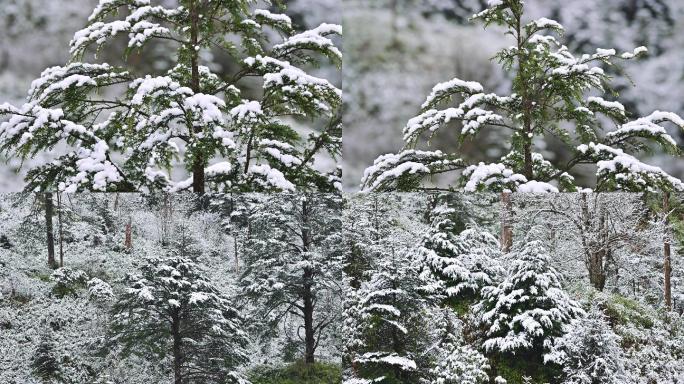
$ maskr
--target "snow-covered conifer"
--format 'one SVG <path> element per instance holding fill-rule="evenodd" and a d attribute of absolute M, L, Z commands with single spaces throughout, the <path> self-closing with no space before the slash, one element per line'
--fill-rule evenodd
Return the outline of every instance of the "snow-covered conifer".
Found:
<path fill-rule="evenodd" d="M 128 287 L 114 305 L 108 344 L 112 350 L 124 356 L 135 355 L 148 358 L 152 356 L 162 362 L 170 355 L 175 384 L 188 383 L 244 383 L 238 368 L 249 359 L 245 349 L 248 339 L 234 304 L 203 276 L 203 271 L 189 259 L 174 256 L 165 258 L 154 258 L 141 267 L 140 274 L 132 274 L 127 277 Z"/>
<path fill-rule="evenodd" d="M 424 321 L 427 315 L 424 302 L 419 291 L 421 283 L 417 276 L 417 270 L 410 262 L 408 256 L 402 255 L 401 250 L 390 249 L 387 251 L 395 257 L 381 256 L 376 258 L 372 269 L 368 271 L 369 279 L 363 282 L 358 290 L 353 291 L 353 304 L 347 311 L 346 326 L 354 329 L 354 333 L 346 335 L 346 352 L 350 354 L 351 368 L 344 383 L 380 383 L 384 384 L 413 383 L 420 383 L 420 379 L 426 374 L 427 358 L 422 354 L 427 332 Z"/>
<path fill-rule="evenodd" d="M 598 305 L 593 305 L 587 316 L 573 322 L 568 326 L 569 330 L 565 335 L 555 341 L 551 351 L 545 358 L 545 362 L 558 364 L 563 367 L 564 377 L 563 384 L 625 384 L 623 353 L 620 347 L 620 337 L 613 332 L 602 309 Z"/>
<path fill-rule="evenodd" d="M 258 321 L 255 325 L 260 336 L 267 337 L 276 328 L 288 323 L 295 327 L 294 333 L 306 364 L 313 364 L 321 340 L 326 340 L 338 327 L 341 315 L 342 274 L 341 197 L 334 195 L 313 195 L 276 194 L 256 196 L 257 201 L 252 204 L 250 220 L 250 234 L 245 245 L 243 260 L 244 268 L 240 281 L 241 295 L 253 305 L 253 318 Z"/>
<path fill-rule="evenodd" d="M 489 382 L 488 370 L 490 369 L 488 359 L 477 350 L 463 340 L 463 324 L 461 320 L 457 319 L 451 310 L 447 309 L 442 311 L 441 321 L 434 326 L 439 330 L 439 342 L 432 354 L 435 358 L 434 366 L 431 370 L 430 384 L 483 384 Z"/>
<path fill-rule="evenodd" d="M 551 351 L 554 340 L 564 334 L 563 326 L 568 324 L 575 318 L 584 313 L 579 305 L 568 296 L 561 285 L 559 274 L 549 264 L 549 257 L 541 242 L 535 240 L 523 244 L 519 250 L 513 252 L 510 258 L 512 265 L 507 277 L 498 286 L 486 287 L 482 290 L 483 299 L 476 307 L 484 332 L 483 349 L 490 354 L 528 355 L 541 361 L 543 355 Z"/>
<path fill-rule="evenodd" d="M 428 284 L 425 289 L 434 294 L 442 295 L 452 302 L 456 299 L 471 298 L 479 295 L 480 289 L 485 286 L 493 285 L 497 276 L 500 272 L 497 259 L 501 256 L 499 243 L 496 238 L 485 230 L 476 226 L 466 229 L 460 233 L 456 233 L 456 224 L 453 217 L 457 212 L 447 204 L 442 203 L 436 205 L 430 212 L 431 226 L 423 237 L 420 245 L 417 249 L 417 260 L 423 266 L 422 276 Z"/>
<path fill-rule="evenodd" d="M 342 34 L 341 26 L 324 23 L 312 30 L 298 31 L 289 16 L 261 8 L 269 1 L 238 0 L 233 2 L 186 0 L 159 6 L 148 0 L 100 0 L 89 19 L 88 26 L 75 34 L 70 46 L 71 62 L 64 66 L 48 68 L 31 85 L 27 103 L 22 106 L 0 104 L 0 114 L 10 118 L 0 125 L 0 149 L 25 159 L 58 148 L 69 148 L 57 153 L 54 160 L 30 169 L 26 176 L 27 190 L 85 191 L 194 190 L 277 191 L 299 189 L 330 191 L 339 189 L 341 170 L 333 165 L 327 169 L 316 161 L 326 152 L 335 159 L 340 150 L 341 124 L 337 110 L 341 102 L 341 91 L 327 80 L 307 73 L 304 68 L 325 58 L 339 65 L 343 56 L 333 41 L 333 36 Z M 142 49 L 152 40 L 162 40 L 170 44 L 175 66 L 165 71 L 139 74 L 128 68 L 84 61 L 88 54 L 99 51 L 119 35 L 127 35 L 125 56 Z M 235 70 L 227 75 L 218 76 L 202 60 L 202 52 L 219 51 L 235 61 Z M 261 89 L 257 97 L 244 92 L 247 78 L 259 78 Z M 180 179 L 170 171 L 177 164 L 182 165 L 192 177 Z M 293 118 L 305 118 L 314 123 L 304 129 L 298 128 Z M 269 36 L 276 36 L 277 41 L 269 42 Z"/>
<path fill-rule="evenodd" d="M 512 93 L 506 97 L 486 92 L 481 84 L 456 78 L 436 85 L 422 106 L 421 114 L 409 120 L 403 131 L 404 148 L 399 152 L 381 156 L 365 171 L 361 187 L 366 190 L 420 190 L 426 177 L 447 173 L 458 173 L 458 181 L 448 187 L 468 191 L 500 191 L 541 192 L 574 191 L 581 188 L 572 175 L 577 166 L 593 163 L 596 167 L 595 190 L 600 191 L 615 191 L 684 190 L 684 183 L 656 166 L 643 163 L 637 156 L 643 151 L 657 146 L 662 153 L 678 156 L 682 153 L 675 139 L 666 132 L 665 123 L 684 128 L 684 119 L 673 113 L 656 111 L 645 117 L 632 118 L 619 101 L 604 99 L 610 92 L 610 78 L 601 67 L 644 55 L 648 51 L 644 46 L 622 54 L 613 49 L 597 49 L 592 53 L 576 56 L 557 39 L 565 30 L 557 21 L 546 18 L 525 21 L 523 0 L 497 0 L 488 2 L 489 7 L 473 17 L 487 25 L 501 25 L 515 40 L 514 45 L 499 51 L 496 57 L 505 70 L 514 72 Z M 461 144 L 476 138 L 485 127 L 508 131 L 508 145 L 511 150 L 495 163 L 474 163 L 463 157 L 458 150 L 448 153 L 418 147 L 453 122 L 460 122 L 458 137 Z M 573 154 L 568 161 L 553 163 L 535 149 L 536 140 L 549 135 L 557 136 Z M 453 99 L 458 100 L 455 106 L 446 105 Z"/>

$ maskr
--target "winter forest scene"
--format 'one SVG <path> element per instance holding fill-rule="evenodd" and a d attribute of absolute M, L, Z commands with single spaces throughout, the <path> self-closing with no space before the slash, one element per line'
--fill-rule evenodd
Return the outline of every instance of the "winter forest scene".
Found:
<path fill-rule="evenodd" d="M 353 196 L 346 201 L 344 227 L 346 243 L 344 323 L 342 328 L 344 384 L 397 383 L 466 384 L 489 383 L 647 384 L 684 383 L 684 277 L 680 255 L 683 238 L 682 196 L 629 194 L 374 194 Z"/>
<path fill-rule="evenodd" d="M 684 384 L 684 128 L 684 0 L 0 0 L 0 384 Z"/>
<path fill-rule="evenodd" d="M 135 194 L 4 194 L 0 200 L 0 382 L 9 384 L 42 383 L 232 383 L 237 384 L 340 383 L 341 375 L 339 343 L 343 295 L 343 254 L 341 236 L 341 198 L 334 195 L 218 195 L 200 198 L 190 194 L 146 196 Z"/>

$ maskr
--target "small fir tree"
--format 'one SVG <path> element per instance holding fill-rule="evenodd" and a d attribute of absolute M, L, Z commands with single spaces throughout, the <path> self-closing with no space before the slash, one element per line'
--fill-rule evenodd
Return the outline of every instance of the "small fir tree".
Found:
<path fill-rule="evenodd" d="M 464 230 L 460 233 L 456 233 L 457 225 L 453 217 L 457 211 L 445 204 L 439 204 L 430 211 L 431 225 L 428 231 L 423 237 L 417 251 L 417 261 L 422 267 L 421 275 L 428 283 L 425 288 L 428 293 L 442 295 L 453 305 L 460 299 L 472 299 L 478 296 L 481 288 L 485 286 L 494 284 L 501 271 L 497 261 L 501 256 L 499 243 L 494 236 L 482 229 L 475 226 Z"/>
<path fill-rule="evenodd" d="M 56 357 L 55 346 L 50 333 L 46 333 L 42 335 L 41 340 L 35 352 L 32 363 L 33 373 L 44 382 L 50 382 L 54 379 L 58 378 L 60 373 L 60 368 Z"/>
<path fill-rule="evenodd" d="M 135 355 L 148 359 L 153 358 L 163 362 L 170 355 L 175 383 L 244 383 L 238 368 L 249 359 L 245 349 L 248 342 L 247 334 L 243 330 L 243 325 L 234 305 L 209 282 L 197 265 L 188 259 L 176 257 L 150 259 L 141 269 L 141 275 L 128 275 L 127 280 L 129 286 L 114 305 L 108 347 L 124 356 Z"/>
<path fill-rule="evenodd" d="M 343 56 L 330 37 L 341 34 L 341 26 L 324 23 L 314 29 L 298 33 L 287 15 L 274 13 L 260 7 L 271 2 L 250 0 L 224 1 L 180 0 L 174 8 L 154 4 L 149 0 L 100 0 L 86 28 L 76 33 L 71 43 L 72 60 L 68 65 L 46 69 L 31 85 L 27 103 L 19 108 L 8 104 L 0 105 L 0 115 L 10 115 L 9 120 L 0 126 L 0 150 L 25 158 L 65 145 L 69 150 L 52 162 L 30 169 L 27 175 L 27 190 L 92 191 L 132 191 L 150 189 L 205 191 L 205 186 L 238 191 L 292 190 L 296 188 L 327 191 L 339 189 L 340 168 L 323 171 L 314 161 L 326 150 L 334 159 L 340 152 L 341 124 L 337 114 L 342 92 L 325 79 L 313 76 L 301 68 L 324 57 L 339 65 Z M 124 56 L 140 50 L 152 41 L 169 45 L 173 67 L 161 73 L 134 74 L 131 69 L 82 61 L 86 54 L 100 49 L 119 34 L 128 34 L 128 44 Z M 229 56 L 235 64 L 234 72 L 218 76 L 201 60 L 202 52 L 219 51 Z M 309 135 L 296 128 L 289 117 L 331 120 L 320 129 L 308 129 Z M 263 91 L 255 100 L 243 94 L 244 80 L 251 77 L 261 78 Z M 193 175 L 186 180 L 171 180 L 171 167 L 178 161 Z M 267 36 L 282 36 L 283 40 L 270 43 Z"/>
<path fill-rule="evenodd" d="M 354 332 L 347 332 L 346 351 L 350 356 L 351 370 L 347 374 L 346 383 L 362 383 L 401 384 L 419 383 L 428 364 L 427 360 L 422 353 L 425 339 L 428 333 L 423 322 L 426 316 L 425 303 L 419 292 L 421 282 L 417 277 L 417 269 L 409 263 L 407 257 L 400 257 L 386 244 L 390 255 L 384 254 L 377 257 L 372 269 L 368 271 L 369 279 L 363 282 L 358 290 L 352 290 L 352 296 L 348 300 L 346 327 Z"/>
<path fill-rule="evenodd" d="M 633 59 L 647 53 L 645 46 L 620 54 L 613 49 L 597 49 L 595 53 L 577 57 L 552 34 L 563 35 L 563 28 L 558 22 L 545 18 L 525 22 L 523 0 L 489 0 L 489 8 L 472 17 L 486 25 L 501 25 L 515 40 L 514 45 L 499 51 L 495 57 L 505 70 L 514 72 L 512 95 L 502 96 L 485 92 L 481 84 L 457 79 L 436 85 L 422 106 L 421 114 L 409 121 L 403 131 L 404 148 L 399 153 L 380 156 L 365 172 L 361 187 L 366 190 L 420 190 L 425 177 L 445 173 L 459 173 L 458 182 L 447 187 L 467 191 L 513 191 L 530 192 L 553 191 L 575 191 L 581 188 L 571 174 L 579 165 L 592 164 L 596 166 L 596 191 L 615 191 L 684 190 L 684 183 L 655 166 L 645 164 L 635 156 L 657 144 L 664 153 L 679 156 L 681 151 L 676 142 L 661 124 L 669 122 L 684 129 L 684 120 L 673 113 L 657 111 L 646 117 L 632 119 L 620 102 L 606 100 L 599 96 L 610 92 L 610 78 L 599 65 L 614 66 L 616 61 Z M 474 139 L 486 128 L 510 131 L 509 152 L 497 162 L 473 164 L 464 159 L 457 150 L 452 153 L 417 148 L 455 120 L 462 124 L 458 136 L 460 144 Z M 568 162 L 550 161 L 534 150 L 536 140 L 551 136 L 559 138 L 571 154 Z M 452 98 L 459 101 L 458 106 L 444 107 Z M 608 122 L 615 125 L 616 129 L 607 129 Z"/>
<path fill-rule="evenodd" d="M 559 275 L 555 269 L 549 265 L 549 257 L 540 241 L 531 241 L 522 245 L 521 249 L 511 254 L 512 266 L 506 278 L 498 286 L 486 287 L 482 290 L 482 301 L 475 306 L 474 311 L 478 316 L 483 330 L 483 348 L 486 353 L 504 363 L 518 363 L 527 365 L 525 370 L 535 372 L 543 367 L 543 356 L 551 351 L 554 340 L 564 335 L 564 326 L 568 325 L 571 321 L 584 313 L 580 306 L 568 296 L 562 288 Z"/>

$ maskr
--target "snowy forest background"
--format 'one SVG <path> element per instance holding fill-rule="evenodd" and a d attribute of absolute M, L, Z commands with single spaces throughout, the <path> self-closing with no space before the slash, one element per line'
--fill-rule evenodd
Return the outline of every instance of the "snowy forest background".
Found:
<path fill-rule="evenodd" d="M 487 0 L 346 0 L 344 18 L 346 30 L 345 47 L 344 87 L 346 106 L 344 117 L 344 180 L 346 190 L 358 190 L 363 171 L 379 155 L 394 152 L 402 146 L 401 130 L 409 118 L 417 115 L 421 104 L 433 85 L 455 77 L 479 82 L 485 89 L 498 94 L 510 88 L 511 79 L 492 58 L 498 50 L 512 44 L 495 25 L 484 30 L 480 24 L 468 21 L 471 16 L 487 6 Z M 648 46 L 649 55 L 638 61 L 626 63 L 615 79 L 620 98 L 630 116 L 645 116 L 656 110 L 670 111 L 680 115 L 684 114 L 684 66 L 680 58 L 684 42 L 684 3 L 678 0 L 620 0 L 599 2 L 591 0 L 526 0 L 526 16 L 529 20 L 545 17 L 556 20 L 566 28 L 564 42 L 573 53 L 592 53 L 598 48 L 611 47 L 620 52 L 629 51 L 638 46 Z M 460 151 L 474 160 L 488 162 L 500 158 L 506 151 L 507 142 L 502 131 L 491 129 Z M 566 158 L 565 148 L 552 140 L 535 140 L 534 146 L 550 161 Z M 656 155 L 647 161 L 680 179 L 684 174 L 684 167 L 680 161 L 671 161 L 666 155 Z M 458 145 L 457 136 L 449 132 L 432 140 L 434 148 L 448 153 Z M 670 132 L 676 140 L 682 139 L 682 131 L 671 126 Z M 594 172 L 588 167 L 586 176 Z"/>
<path fill-rule="evenodd" d="M 2 383 L 280 383 L 340 383 L 339 338 L 342 295 L 341 198 L 336 196 L 264 195 L 230 195 L 199 198 L 190 194 L 147 196 L 132 194 L 93 194 L 61 195 L 5 194 L 0 197 L 0 357 Z M 174 326 L 178 320 L 178 355 Z"/>
<path fill-rule="evenodd" d="M 684 277 L 681 255 L 683 243 L 682 196 L 650 196 L 635 194 L 442 194 L 361 194 L 347 200 L 345 235 L 348 244 L 343 363 L 346 384 L 391 383 L 581 383 L 684 383 Z"/>

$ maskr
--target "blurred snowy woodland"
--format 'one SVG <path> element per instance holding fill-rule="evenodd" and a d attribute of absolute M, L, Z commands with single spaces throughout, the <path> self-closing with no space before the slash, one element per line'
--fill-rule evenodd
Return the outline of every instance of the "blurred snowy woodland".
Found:
<path fill-rule="evenodd" d="M 510 46 L 512 41 L 495 25 L 483 30 L 482 24 L 469 22 L 469 17 L 488 6 L 485 0 L 345 0 L 344 22 L 347 32 L 345 37 L 344 96 L 346 105 L 344 116 L 344 181 L 346 190 L 357 190 L 364 170 L 379 155 L 396 152 L 402 145 L 402 130 L 409 118 L 417 115 L 426 95 L 434 85 L 456 77 L 481 83 L 486 90 L 499 94 L 510 89 L 511 79 L 492 58 L 497 50 Z M 645 116 L 658 109 L 684 115 L 684 63 L 681 59 L 684 46 L 684 2 L 677 0 L 525 0 L 526 20 L 545 17 L 559 21 L 565 29 L 564 43 L 576 54 L 593 53 L 598 48 L 615 48 L 618 52 L 630 51 L 639 46 L 648 46 L 649 54 L 642 59 L 626 63 L 621 70 L 606 68 L 608 74 L 616 74 L 613 84 L 630 116 Z M 477 141 L 467 143 L 463 152 L 475 161 L 495 162 L 507 151 L 505 138 L 496 129 L 481 133 Z M 539 138 L 533 145 L 548 161 L 560 161 L 568 154 L 554 141 Z M 684 162 L 654 154 L 647 161 L 680 178 L 684 175 Z M 459 138 L 451 130 L 432 139 L 432 149 L 453 150 Z M 682 138 L 682 131 L 670 127 L 670 132 L 677 141 Z M 581 171 L 588 175 L 596 171 L 587 168 Z"/>
<path fill-rule="evenodd" d="M 37 79 L 46 68 L 65 65 L 70 59 L 70 43 L 76 32 L 88 26 L 88 18 L 98 4 L 99 0 L 0 0 L 0 105 L 6 102 L 19 107 L 26 101 L 28 92 L 33 80 Z M 131 53 L 126 60 L 122 57 L 129 41 L 122 35 L 107 38 L 114 40 L 100 50 L 95 61 L 90 50 L 84 60 L 95 63 L 106 63 L 127 68 L 134 76 L 161 76 L 176 65 L 176 48 L 170 40 L 158 39 L 147 44 L 142 50 Z M 335 0 L 289 0 L 274 2 L 254 2 L 258 8 L 265 7 L 277 12 L 284 12 L 291 20 L 294 33 L 315 28 L 324 23 L 341 25 L 341 3 Z M 40 151 L 34 156 L 30 156 L 24 162 L 15 154 L 0 154 L 0 191 L 22 191 L 25 186 L 24 178 L 28 169 L 48 162 L 65 150 L 59 146 L 53 151 Z M 199 51 L 199 63 L 219 76 L 228 77 L 240 67 L 225 51 L 204 48 Z M 311 74 L 327 79 L 339 89 L 342 85 L 341 72 L 336 65 L 327 60 L 321 61 L 320 66 L 311 70 Z M 242 90 L 245 98 L 258 98 L 262 92 L 260 83 L 247 81 Z M 301 133 L 307 133 L 312 126 L 311 119 L 300 119 L 292 122 L 294 129 Z M 335 169 L 336 165 L 327 155 L 315 156 L 316 160 L 322 164 L 320 168 Z M 149 4 L 162 6 L 172 9 L 179 7 L 180 0 L 156 0 Z M 181 164 L 175 163 L 170 172 L 179 177 L 187 177 L 188 172 Z M 272 30 L 265 30 L 270 45 L 281 38 Z M 338 36 L 331 36 L 337 45 L 342 46 Z M 0 119 L 6 121 L 6 116 Z"/>
<path fill-rule="evenodd" d="M 0 382 L 4 384 L 54 383 L 91 384 L 164 384 L 172 383 L 272 384 L 277 383 L 334 384 L 341 382 L 339 334 L 342 314 L 341 197 L 333 195 L 215 195 L 201 198 L 193 194 L 152 195 L 113 194 L 0 194 Z"/>

